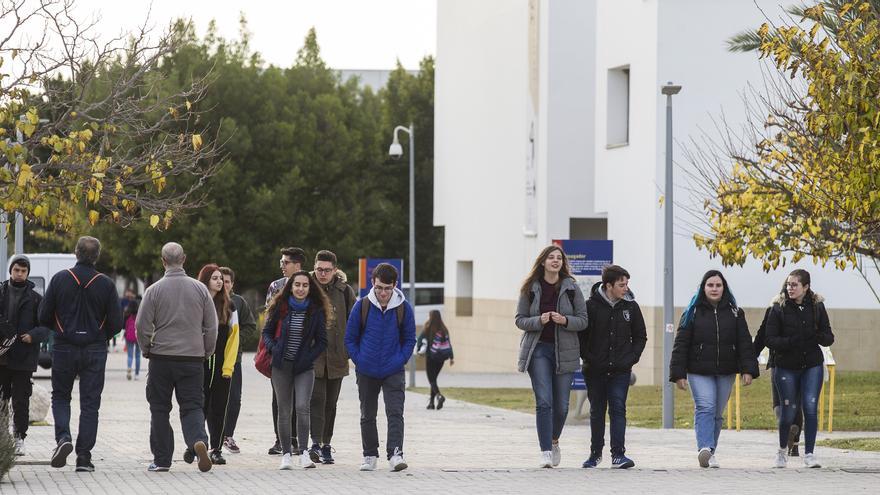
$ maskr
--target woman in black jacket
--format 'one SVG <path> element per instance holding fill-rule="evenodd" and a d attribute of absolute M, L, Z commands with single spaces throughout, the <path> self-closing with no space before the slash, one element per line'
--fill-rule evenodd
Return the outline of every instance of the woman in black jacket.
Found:
<path fill-rule="evenodd" d="M 775 301 L 767 320 L 766 333 L 766 344 L 774 353 L 775 366 L 773 380 L 783 404 L 779 422 L 780 449 L 777 453 L 775 468 L 785 468 L 787 463 L 787 446 L 792 424 L 800 404 L 804 415 L 805 454 L 803 463 L 809 468 L 821 467 L 813 454 L 818 424 L 817 413 L 818 400 L 822 385 L 824 369 L 824 357 L 820 346 L 831 346 L 834 340 L 823 298 L 810 289 L 810 275 L 806 270 L 798 269 L 791 272 L 782 291 Z"/>
<path fill-rule="evenodd" d="M 670 365 L 670 381 L 676 383 L 680 389 L 685 390 L 689 383 L 695 406 L 694 421 L 700 466 L 718 468 L 719 464 L 715 456 L 724 412 L 736 374 L 741 373 L 743 385 L 749 385 L 754 377 L 758 376 L 758 364 L 743 311 L 737 307 L 736 302 L 723 275 L 718 270 L 709 270 L 703 277 L 698 291 L 683 314 L 675 339 Z"/>
<path fill-rule="evenodd" d="M 283 454 L 280 466 L 281 471 L 292 469 L 291 415 L 295 406 L 298 453 L 300 468 L 314 468 L 315 464 L 304 447 L 308 445 L 310 426 L 310 401 L 315 380 L 314 361 L 327 347 L 327 337 L 325 324 L 330 314 L 330 302 L 317 282 L 308 272 L 300 271 L 291 275 L 283 289 L 274 296 L 267 309 L 267 319 L 262 332 L 262 338 L 266 348 L 271 353 L 272 369 L 271 379 L 278 406 L 277 428 Z"/>

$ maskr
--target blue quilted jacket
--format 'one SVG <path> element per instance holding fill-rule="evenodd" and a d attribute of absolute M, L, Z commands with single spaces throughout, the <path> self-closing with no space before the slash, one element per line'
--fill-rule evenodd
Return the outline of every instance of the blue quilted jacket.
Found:
<path fill-rule="evenodd" d="M 404 370 L 405 365 L 412 354 L 415 343 L 415 323 L 413 309 L 403 298 L 402 292 L 395 288 L 395 294 L 384 312 L 368 297 L 356 302 L 349 316 L 345 337 L 345 344 L 351 359 L 355 364 L 356 372 L 372 378 L 382 379 Z M 373 304 L 369 311 L 365 327 L 361 329 L 361 304 Z M 402 325 L 398 326 L 396 307 L 401 304 L 405 307 Z"/>

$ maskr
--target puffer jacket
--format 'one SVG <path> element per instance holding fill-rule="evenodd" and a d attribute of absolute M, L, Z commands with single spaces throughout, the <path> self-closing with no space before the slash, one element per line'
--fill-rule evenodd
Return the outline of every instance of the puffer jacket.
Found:
<path fill-rule="evenodd" d="M 355 303 L 348 319 L 345 336 L 345 344 L 349 355 L 356 367 L 356 372 L 372 378 L 383 379 L 404 370 L 404 366 L 412 355 L 415 344 L 415 322 L 413 309 L 405 299 L 401 290 L 396 288 L 384 312 L 372 291 L 364 298 Z M 361 328 L 361 308 L 362 304 L 370 304 L 365 325 Z M 404 310 L 403 321 L 399 325 L 396 307 L 403 305 Z"/>
<path fill-rule="evenodd" d="M 576 372 L 580 367 L 580 345 L 577 333 L 587 328 L 588 318 L 584 295 L 573 278 L 561 279 L 556 311 L 568 318 L 567 326 L 555 325 L 556 374 Z M 532 283 L 530 293 L 520 295 L 518 303 L 515 324 L 522 332 L 518 361 L 518 370 L 523 373 L 528 369 L 533 352 L 539 341 L 543 325 L 540 320 L 541 283 L 537 280 Z"/>
<path fill-rule="evenodd" d="M 766 344 L 774 354 L 774 363 L 776 367 L 788 369 L 805 369 L 823 364 L 824 356 L 819 346 L 829 346 L 833 344 L 834 339 L 823 297 L 811 291 L 801 305 L 780 294 L 774 301 L 766 326 Z"/>
<path fill-rule="evenodd" d="M 36 372 L 40 347 L 40 343 L 48 339 L 50 332 L 48 328 L 38 325 L 37 316 L 38 308 L 42 298 L 34 289 L 35 284 L 28 279 L 24 293 L 18 303 L 17 311 L 10 315 L 6 315 L 7 319 L 16 330 L 19 337 L 3 357 L 6 361 L 5 366 L 11 370 Z M 4 313 L 8 303 L 8 287 L 11 282 L 8 280 L 0 283 L 0 307 Z M 31 335 L 32 343 L 24 343 L 20 337 L 25 334 Z"/>
<path fill-rule="evenodd" d="M 310 303 L 303 324 L 303 333 L 301 346 L 296 355 L 293 365 L 293 374 L 296 375 L 313 368 L 316 357 L 325 350 L 327 342 L 324 311 L 316 304 Z M 271 315 L 267 318 L 262 331 L 262 338 L 265 346 L 270 353 L 273 368 L 282 368 L 284 352 L 288 344 L 288 334 L 290 327 L 289 317 L 290 313 L 287 298 L 283 298 L 273 310 Z M 275 335 L 280 335 L 276 340 Z"/>
<path fill-rule="evenodd" d="M 675 338 L 670 365 L 670 381 L 675 382 L 691 373 L 702 375 L 728 375 L 737 373 L 748 374 L 757 379 L 759 373 L 758 365 L 744 313 L 741 309 L 732 304 L 726 295 L 715 308 L 705 300 L 697 304 L 693 319 L 687 327 L 679 327 Z"/>
<path fill-rule="evenodd" d="M 318 284 L 324 290 L 331 304 L 331 312 L 330 319 L 327 323 L 327 349 L 315 361 L 315 374 L 317 378 L 337 379 L 349 375 L 349 356 L 345 344 L 345 335 L 348 318 L 356 301 L 356 297 L 353 290 L 345 281 L 345 276 L 341 271 L 337 271 L 337 276 L 326 286 Z"/>
<path fill-rule="evenodd" d="M 612 306 L 604 294 L 601 281 L 592 286 L 590 299 L 586 303 L 588 318 L 588 325 L 586 330 L 578 334 L 580 342 L 580 354 L 584 364 L 584 373 L 613 373 L 628 372 L 639 361 L 647 341 L 646 328 L 643 316 L 631 290 Z"/>

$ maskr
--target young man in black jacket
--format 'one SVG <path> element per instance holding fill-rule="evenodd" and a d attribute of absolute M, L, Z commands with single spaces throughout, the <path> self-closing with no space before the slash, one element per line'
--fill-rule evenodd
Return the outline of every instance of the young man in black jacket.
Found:
<path fill-rule="evenodd" d="M 100 254 L 100 241 L 94 237 L 84 236 L 78 240 L 75 250 L 77 262 L 73 268 L 58 272 L 52 277 L 39 311 L 40 324 L 54 330 L 52 377 L 52 407 L 57 445 L 51 460 L 51 466 L 56 468 L 65 467 L 67 457 L 74 448 L 69 424 L 71 394 L 75 380 L 79 377 L 80 413 L 78 436 L 76 443 L 76 471 L 91 472 L 95 469 L 91 461 L 91 451 L 96 442 L 99 410 L 104 383 L 107 354 L 107 343 L 123 326 L 120 302 L 115 284 L 110 278 L 97 271 L 95 266 Z"/>
<path fill-rule="evenodd" d="M 30 261 L 25 255 L 17 255 L 12 258 L 9 268 L 10 279 L 0 283 L 0 317 L 9 323 L 15 333 L 11 338 L 11 345 L 6 353 L 0 356 L 0 400 L 4 405 L 11 398 L 14 412 L 13 420 L 15 443 L 15 455 L 20 456 L 25 455 L 24 444 L 29 424 L 29 401 L 32 391 L 32 374 L 36 370 L 40 344 L 48 338 L 48 328 L 38 326 L 37 311 L 42 297 L 35 291 L 33 282 L 29 281 Z"/>
<path fill-rule="evenodd" d="M 580 342 L 580 353 L 584 363 L 583 372 L 590 404 L 591 454 L 583 464 L 584 469 L 596 467 L 601 461 L 604 440 L 606 409 L 610 417 L 612 468 L 626 469 L 634 466 L 634 461 L 625 456 L 626 402 L 632 367 L 638 362 L 647 342 L 646 328 L 640 308 L 628 286 L 630 275 L 626 270 L 616 265 L 610 265 L 603 269 L 601 282 L 595 284 L 587 301 L 588 323 L 587 329 L 579 334 Z"/>

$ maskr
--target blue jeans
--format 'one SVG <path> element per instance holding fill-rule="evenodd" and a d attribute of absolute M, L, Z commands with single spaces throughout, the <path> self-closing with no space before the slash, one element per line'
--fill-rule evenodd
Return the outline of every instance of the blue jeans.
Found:
<path fill-rule="evenodd" d="M 82 347 L 54 345 L 51 379 L 52 383 L 52 410 L 55 422 L 55 434 L 56 442 L 71 441 L 72 437 L 69 424 L 71 412 L 70 407 L 71 395 L 76 377 L 79 376 L 80 419 L 75 449 L 77 456 L 84 456 L 90 459 L 90 453 L 96 442 L 98 423 L 98 415 L 104 383 L 107 352 L 103 342 L 95 346 Z"/>
<path fill-rule="evenodd" d="M 817 411 L 820 392 L 823 384 L 824 365 L 818 365 L 813 367 L 801 370 L 794 370 L 777 367 L 774 371 L 773 380 L 780 398 L 781 412 L 779 426 L 780 448 L 786 448 L 790 428 L 798 411 L 799 405 L 802 409 L 804 417 L 804 428 L 805 450 L 806 454 L 813 453 L 818 425 Z"/>
<path fill-rule="evenodd" d="M 717 447 L 723 420 L 723 416 L 735 378 L 735 374 L 727 375 L 702 375 L 689 373 L 687 377 L 695 406 L 694 423 L 698 450 L 709 448 L 713 453 Z"/>
<path fill-rule="evenodd" d="M 584 374 L 590 406 L 591 454 L 601 454 L 604 444 L 606 409 L 610 418 L 610 429 L 611 451 L 612 457 L 625 454 L 626 404 L 630 378 L 630 372 L 612 373 L 588 373 Z"/>
<path fill-rule="evenodd" d="M 139 375 L 140 368 L 141 364 L 141 354 L 138 342 L 127 342 L 127 367 L 130 371 L 132 367 L 133 358 L 136 364 L 135 371 L 135 375 Z"/>
<path fill-rule="evenodd" d="M 539 443 L 541 451 L 551 451 L 552 440 L 560 438 L 568 412 L 571 381 L 573 373 L 556 374 L 555 344 L 539 342 L 533 352 L 528 370 L 536 400 L 536 424 Z"/>

